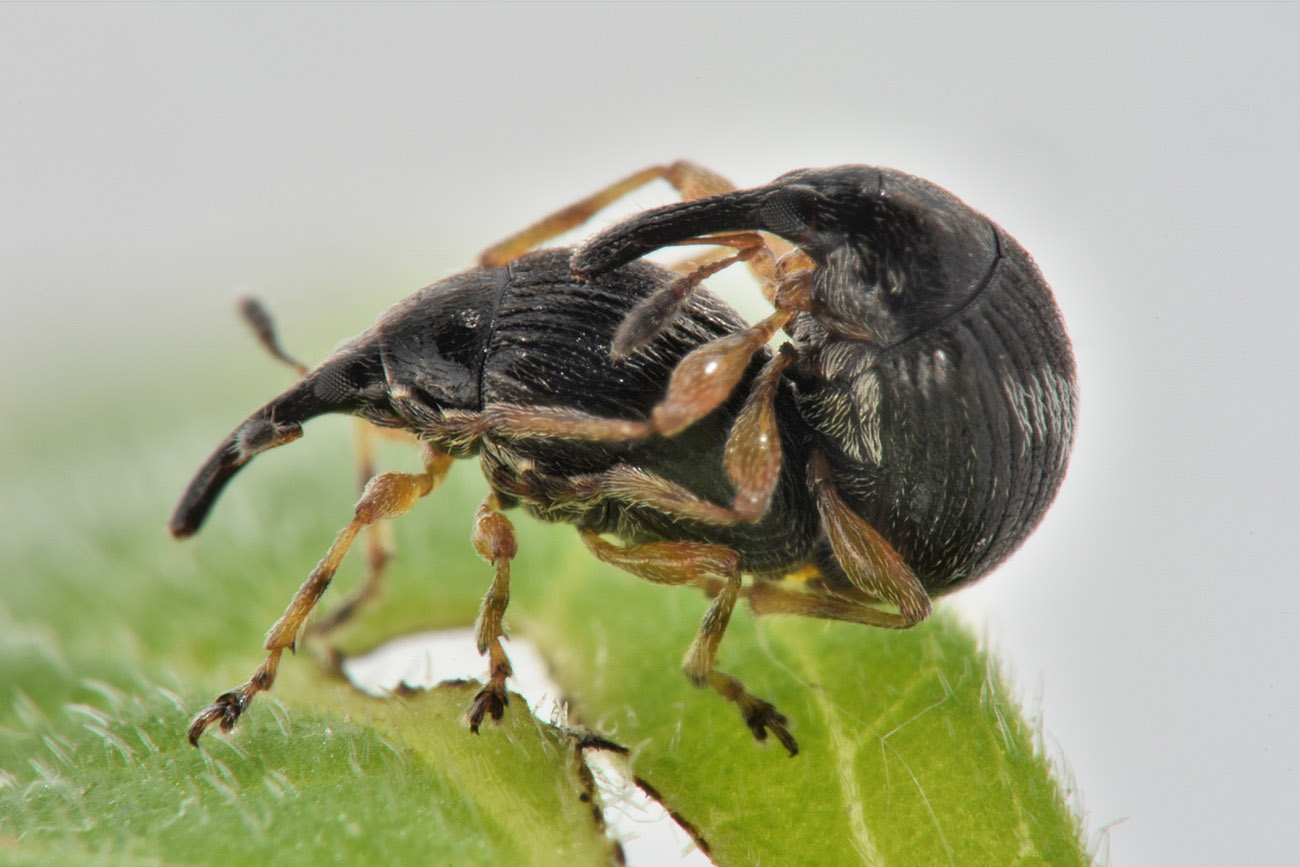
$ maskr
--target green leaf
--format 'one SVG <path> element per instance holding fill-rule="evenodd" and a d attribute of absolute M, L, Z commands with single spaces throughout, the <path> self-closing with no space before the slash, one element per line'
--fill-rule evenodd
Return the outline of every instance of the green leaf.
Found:
<path fill-rule="evenodd" d="M 736 710 L 708 691 L 688 688 L 676 665 L 706 607 L 702 596 L 647 586 L 615 574 L 598 574 L 550 587 L 531 630 L 554 661 L 565 689 L 579 696 L 576 709 L 584 721 L 634 747 L 634 770 L 662 795 L 667 807 L 696 824 L 719 863 L 996 864 L 1087 864 L 1079 824 L 991 660 L 957 621 L 941 614 L 911 631 L 897 633 L 838 623 L 735 617 L 722 645 L 719 665 L 790 716 L 802 751 L 791 759 L 777 743 L 753 744 Z M 581 570 L 570 562 L 565 574 Z"/>
<path fill-rule="evenodd" d="M 272 693 L 257 700 L 231 736 L 205 735 L 201 751 L 185 742 L 186 723 L 216 694 L 246 679 L 261 659 L 263 634 L 350 514 L 352 472 L 348 424 L 314 422 L 301 442 L 259 458 L 236 480 L 197 540 L 177 544 L 163 530 L 172 501 L 209 447 L 276 386 L 197 388 L 164 368 L 148 367 L 73 404 L 54 394 L 14 402 L 14 424 L 2 432 L 5 576 L 0 579 L 0 863 L 216 864 L 230 861 L 503 864 L 605 864 L 615 856 L 591 809 L 570 736 L 532 719 L 523 700 L 512 701 L 504 721 L 472 736 L 463 718 L 474 686 L 445 686 L 405 699 L 371 700 L 326 673 L 309 652 L 286 658 Z M 541 527 L 512 513 L 520 538 L 507 623 L 542 646 L 581 723 L 631 748 L 632 770 L 699 834 L 719 864 L 1087 864 L 1078 819 L 988 656 L 955 620 L 942 614 L 905 634 L 793 619 L 756 620 L 739 611 L 722 645 L 719 665 L 788 715 L 802 751 L 792 759 L 776 744 L 756 744 L 732 705 L 688 684 L 678 667 L 708 602 L 699 592 L 650 586 L 593 561 L 568 527 Z M 473 509 L 485 489 L 472 463 L 457 467 L 447 485 L 394 525 L 398 550 L 385 597 L 338 641 L 352 652 L 415 629 L 469 624 L 492 573 L 468 545 Z M 385 467 L 414 468 L 414 455 L 393 446 L 382 453 Z M 355 555 L 337 578 L 341 590 L 357 582 Z M 162 395 L 166 419 L 144 404 Z"/>

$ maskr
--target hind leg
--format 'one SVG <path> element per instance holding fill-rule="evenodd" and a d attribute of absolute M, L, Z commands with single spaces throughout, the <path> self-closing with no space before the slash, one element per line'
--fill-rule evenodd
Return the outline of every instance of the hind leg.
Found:
<path fill-rule="evenodd" d="M 586 222 L 598 212 L 619 199 L 658 179 L 667 180 L 686 200 L 732 191 L 734 186 L 716 173 L 688 161 L 678 161 L 667 165 L 653 166 L 634 173 L 582 199 L 555 212 L 487 249 L 479 256 L 479 265 L 486 267 L 496 267 L 504 265 L 521 255 Z"/>
<path fill-rule="evenodd" d="M 592 552 L 601 560 L 647 580 L 662 584 L 710 586 L 710 576 L 720 576 L 723 580 L 682 663 L 683 673 L 698 687 L 708 686 L 737 706 L 747 726 L 758 740 L 765 740 L 770 731 L 792 756 L 798 753 L 797 741 L 787 728 L 788 720 L 770 703 L 750 693 L 740 680 L 716 669 L 717 652 L 742 589 L 738 553 L 724 546 L 689 542 L 661 542 L 627 546 L 613 545 L 590 531 L 582 531 L 582 538 Z"/>
<path fill-rule="evenodd" d="M 724 458 L 726 470 L 736 491 L 730 506 L 716 505 L 666 480 L 619 465 L 598 476 L 547 480 L 556 490 L 546 492 L 551 500 L 563 496 L 576 499 L 597 495 L 610 496 L 647 505 L 707 523 L 721 524 L 758 521 L 766 513 L 779 478 L 782 462 L 780 433 L 774 404 L 785 368 L 794 360 L 792 351 L 784 349 L 773 355 L 753 381 L 749 393 L 729 432 Z M 658 430 L 660 410 L 644 421 L 600 417 L 567 408 L 493 404 L 480 413 L 467 414 L 455 420 L 468 437 L 496 436 L 504 440 L 545 438 L 599 441 L 621 441 L 677 432 Z M 660 404 L 679 408 L 686 402 L 684 412 L 694 420 L 703 415 L 689 398 L 673 399 L 678 402 Z M 493 482 L 506 491 L 512 483 L 504 477 Z M 679 411 L 673 410 L 675 425 L 681 425 Z M 527 497 L 526 488 L 518 492 Z"/>

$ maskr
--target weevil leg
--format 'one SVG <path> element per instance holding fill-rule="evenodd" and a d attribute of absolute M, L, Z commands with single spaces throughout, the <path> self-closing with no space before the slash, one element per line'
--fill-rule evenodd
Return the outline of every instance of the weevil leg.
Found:
<path fill-rule="evenodd" d="M 510 452 L 507 446 L 494 442 L 491 457 L 484 457 L 484 472 L 494 490 L 548 510 L 580 505 L 591 508 L 603 501 L 614 500 L 636 506 L 648 507 L 677 519 L 715 525 L 736 524 L 748 519 L 733 508 L 719 505 L 664 477 L 627 464 L 616 464 L 604 472 L 566 476 L 546 474 L 532 469 L 519 469 L 522 461 L 502 460 Z"/>
<path fill-rule="evenodd" d="M 611 357 L 625 358 L 643 349 L 674 321 L 695 291 L 705 279 L 738 262 L 746 262 L 756 276 L 766 298 L 774 295 L 777 264 L 773 251 L 761 235 L 751 232 L 746 232 L 683 240 L 680 245 L 711 245 L 735 250 L 729 255 L 711 256 L 681 264 L 689 266 L 681 270 L 682 276 L 637 304 L 625 317 L 611 341 Z"/>
<path fill-rule="evenodd" d="M 671 376 L 666 395 L 651 413 L 656 430 L 665 435 L 674 435 L 702 418 L 726 400 L 743 376 L 754 354 L 792 320 L 796 313 L 811 309 L 810 269 L 796 268 L 783 275 L 772 293 L 776 311 L 756 324 L 737 332 L 720 337 L 693 350 L 679 361 Z"/>
<path fill-rule="evenodd" d="M 754 325 L 740 331 L 718 338 L 691 351 L 678 364 L 671 375 L 666 395 L 652 411 L 652 419 L 658 432 L 670 436 L 680 432 L 718 407 L 730 396 L 743 376 L 753 357 L 794 315 L 789 311 L 777 311 Z"/>
<path fill-rule="evenodd" d="M 724 452 L 724 465 L 736 490 L 730 507 L 721 507 L 668 480 L 620 464 L 604 474 L 601 491 L 629 502 L 650 505 L 667 513 L 715 524 L 751 523 L 760 520 L 767 511 L 778 482 L 782 465 L 780 433 L 775 412 L 775 401 L 783 372 L 794 359 L 792 348 L 783 347 L 766 364 L 754 381 L 745 403 L 733 423 Z"/>
<path fill-rule="evenodd" d="M 534 502 L 547 508 L 579 503 L 592 504 L 604 500 L 616 500 L 630 505 L 648 507 L 675 518 L 713 525 L 727 525 L 756 522 L 765 514 L 778 478 L 780 469 L 780 447 L 774 431 L 770 439 L 774 446 L 769 453 L 745 457 L 753 463 L 742 468 L 745 475 L 733 478 L 738 489 L 730 505 L 721 505 L 701 496 L 675 481 L 628 464 L 620 463 L 601 473 L 567 476 L 544 475 L 531 470 L 518 473 L 504 464 L 489 472 L 489 479 L 496 490 Z"/>
<path fill-rule="evenodd" d="M 787 344 L 774 354 L 756 378 L 749 394 L 729 433 L 724 454 L 724 465 L 736 489 L 732 508 L 743 521 L 758 521 L 767 511 L 778 482 L 782 465 L 781 441 L 775 406 L 781 378 L 786 368 L 794 359 L 794 350 Z"/>
<path fill-rule="evenodd" d="M 788 719 L 770 703 L 749 693 L 739 679 L 716 669 L 717 652 L 742 589 L 738 552 L 724 546 L 686 542 L 661 542 L 624 546 L 609 543 L 590 530 L 583 530 L 580 535 L 597 558 L 646 580 L 661 584 L 694 584 L 711 589 L 710 578 L 719 575 L 723 580 L 701 622 L 700 629 L 683 659 L 683 673 L 697 686 L 710 687 L 737 706 L 747 726 L 758 740 L 765 740 L 769 732 L 794 756 L 798 751 L 797 741 L 788 730 Z"/>
<path fill-rule="evenodd" d="M 599 416 L 566 407 L 534 407 L 505 403 L 488 405 L 478 416 L 476 435 L 481 437 L 489 433 L 504 439 L 549 439 L 553 438 L 601 442 L 617 442 L 647 437 L 655 433 L 653 422 Z"/>
<path fill-rule="evenodd" d="M 807 311 L 812 309 L 811 276 L 816 266 L 808 256 L 797 248 L 787 250 L 778 259 L 774 247 L 781 239 L 769 240 L 754 231 L 696 237 L 677 241 L 675 245 L 710 245 L 733 248 L 735 252 L 729 255 L 713 255 L 686 263 L 692 266 L 682 270 L 682 276 L 635 306 L 622 321 L 611 343 L 611 357 L 626 357 L 644 348 L 674 321 L 693 293 L 705 279 L 737 262 L 745 261 L 758 282 L 764 298 L 780 311 Z"/>
<path fill-rule="evenodd" d="M 827 458 L 819 451 L 813 453 L 808 463 L 807 476 L 813 491 L 819 515 L 836 560 L 855 589 L 866 599 L 890 604 L 898 609 L 897 614 L 864 607 L 860 617 L 836 617 L 893 628 L 908 628 L 925 619 L 931 612 L 931 599 L 915 574 L 891 544 L 841 498 L 831 479 Z"/>
<path fill-rule="evenodd" d="M 362 534 L 365 551 L 364 570 L 361 584 L 339 604 L 324 615 L 307 625 L 305 634 L 309 638 L 321 638 L 338 629 L 354 617 L 363 606 L 379 597 L 383 590 L 387 566 L 392 556 L 393 546 L 391 529 L 387 523 L 377 522 L 367 526 Z M 362 492 L 376 474 L 374 445 L 378 429 L 363 419 L 357 418 L 355 422 L 355 434 L 358 486 Z M 330 657 L 337 663 L 337 652 L 332 652 Z"/>
<path fill-rule="evenodd" d="M 882 601 L 855 590 L 849 593 L 830 595 L 787 588 L 762 579 L 746 590 L 745 595 L 755 615 L 788 614 L 814 619 L 843 621 L 874 627 L 896 629 L 910 628 L 916 623 L 897 614 L 875 607 Z"/>
<path fill-rule="evenodd" d="M 493 581 L 482 601 L 476 625 L 477 651 L 489 658 L 489 682 L 475 697 L 468 712 L 471 730 L 477 734 L 484 716 L 489 715 L 495 720 L 500 720 L 508 703 L 507 680 L 513 673 L 509 659 L 501 643 L 504 636 L 503 619 L 509 600 L 510 563 L 517 551 L 517 540 L 512 524 L 501 511 L 497 494 L 488 495 L 477 511 L 472 534 L 475 550 L 496 569 Z"/>
<path fill-rule="evenodd" d="M 294 648 L 309 615 L 329 585 L 342 560 L 363 528 L 376 522 L 400 516 L 435 488 L 445 476 L 453 459 L 448 455 L 425 444 L 423 453 L 425 470 L 419 474 L 389 473 L 373 477 L 355 506 L 354 518 L 338 535 L 324 557 L 300 587 L 280 618 L 269 631 L 265 643 L 268 656 L 248 682 L 220 696 L 194 719 L 188 731 L 189 741 L 196 746 L 200 735 L 214 723 L 219 723 L 222 731 L 229 731 L 257 694 L 270 689 L 275 679 L 283 651 Z"/>
<path fill-rule="evenodd" d="M 658 541 L 629 546 L 611 544 L 589 528 L 578 531 L 583 541 L 597 559 L 653 583 L 670 586 L 695 585 L 706 587 L 710 577 L 727 576 L 738 572 L 738 554 L 728 547 L 711 543 Z"/>
<path fill-rule="evenodd" d="M 641 438 L 656 433 L 671 436 L 687 428 L 723 403 L 743 377 L 753 356 L 794 315 L 788 311 L 778 311 L 755 325 L 704 344 L 685 356 L 675 369 L 664 399 L 654 408 L 648 421 L 605 418 L 562 407 L 529 407 L 511 404 L 499 404 L 487 407 L 474 420 L 476 437 L 490 430 L 504 437 L 530 438 L 551 437 L 598 441 L 618 441 Z"/>
<path fill-rule="evenodd" d="M 652 166 L 634 173 L 590 195 L 549 215 L 541 220 L 485 250 L 479 257 L 479 264 L 484 267 L 500 267 L 523 254 L 584 223 L 605 207 L 636 190 L 658 179 L 666 180 L 687 200 L 732 191 L 736 187 L 719 175 L 689 161 L 678 161 L 667 165 Z"/>

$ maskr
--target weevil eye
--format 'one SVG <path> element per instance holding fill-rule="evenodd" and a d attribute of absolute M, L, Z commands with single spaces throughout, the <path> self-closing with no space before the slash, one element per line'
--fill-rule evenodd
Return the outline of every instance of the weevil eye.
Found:
<path fill-rule="evenodd" d="M 823 197 L 812 188 L 804 185 L 790 185 L 776 190 L 763 201 L 760 212 L 760 222 L 767 231 L 797 243 L 806 244 L 812 241 L 819 226 L 819 215 L 823 209 Z"/>

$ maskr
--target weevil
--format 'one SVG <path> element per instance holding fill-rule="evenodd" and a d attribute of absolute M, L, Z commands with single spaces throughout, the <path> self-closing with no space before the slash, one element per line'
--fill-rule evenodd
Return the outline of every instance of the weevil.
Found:
<path fill-rule="evenodd" d="M 1003 229 L 936 184 L 895 170 L 862 165 L 796 170 L 752 190 L 727 190 L 638 214 L 585 242 L 574 256 L 575 271 L 593 278 L 663 246 L 716 240 L 750 251 L 766 247 L 760 231 L 795 245 L 771 268 L 776 283 L 767 294 L 776 309 L 764 326 L 785 329 L 793 359 L 786 372 L 802 422 L 814 432 L 809 451 L 822 530 L 814 559 L 831 585 L 838 599 L 872 608 L 885 601 L 894 611 L 819 610 L 812 598 L 753 601 L 759 610 L 806 613 L 905 628 L 927 617 L 933 597 L 976 581 L 1005 559 L 1038 525 L 1066 473 L 1077 409 L 1075 363 L 1063 320 L 1050 288 L 1027 252 Z M 669 321 L 694 284 L 682 282 L 640 305 L 619 330 L 622 349 L 629 352 Z M 728 337 L 694 353 L 730 370 L 742 370 L 756 344 Z M 869 535 L 843 522 L 845 514 L 865 520 Z"/>
<path fill-rule="evenodd" d="M 757 352 L 742 379 L 746 388 L 675 437 L 651 436 L 650 416 L 675 365 L 693 349 L 746 327 L 741 317 L 709 293 L 696 293 L 682 315 L 633 358 L 613 358 L 609 348 L 615 330 L 632 306 L 678 278 L 651 263 L 632 263 L 593 280 L 579 279 L 570 270 L 571 249 L 527 253 L 503 266 L 477 268 L 436 283 L 401 302 L 239 425 L 204 463 L 181 498 L 169 525 L 174 536 L 185 537 L 198 530 L 225 484 L 256 454 L 299 438 L 305 421 L 326 413 L 356 414 L 375 426 L 415 433 L 422 443 L 424 472 L 379 474 L 369 481 L 348 524 L 267 635 L 267 657 L 248 682 L 222 695 L 195 719 L 188 734 L 193 743 L 213 723 L 229 731 L 256 695 L 272 686 L 283 651 L 294 647 L 312 611 L 359 532 L 376 521 L 399 516 L 436 487 L 456 458 L 477 458 L 492 491 L 476 514 L 471 534 L 474 547 L 496 570 L 477 622 L 478 649 L 489 657 L 490 677 L 467 714 L 472 728 L 504 713 L 511 667 L 501 642 L 516 540 L 512 524 L 503 511 L 517 506 L 543 521 L 571 523 L 597 557 L 659 584 L 704 586 L 714 597 L 683 666 L 694 682 L 713 687 L 739 706 L 749 726 L 762 738 L 771 730 L 793 752 L 797 749 L 781 714 L 713 666 L 718 645 L 747 573 L 776 578 L 806 558 L 816 535 L 815 509 L 795 461 L 770 480 L 761 514 L 737 504 L 737 485 L 722 468 L 740 459 L 739 479 L 773 471 L 761 441 L 770 436 L 787 456 L 801 454 L 804 435 L 774 352 Z M 761 403 L 744 398 L 749 390 L 764 397 Z"/>
<path fill-rule="evenodd" d="M 195 531 L 224 485 L 252 456 L 301 436 L 301 422 L 325 412 L 345 412 L 416 434 L 424 445 L 424 473 L 377 475 L 362 494 L 355 515 L 267 637 L 268 659 L 246 684 L 221 696 L 189 728 L 192 742 L 214 722 L 229 730 L 256 694 L 271 687 L 282 651 L 291 647 L 360 528 L 404 512 L 439 483 L 454 458 L 477 457 L 492 488 L 471 530 L 475 548 L 497 568 L 477 625 L 479 651 L 489 657 L 490 679 L 468 710 L 472 729 L 504 712 L 510 666 L 500 642 L 515 540 L 503 510 L 518 505 L 542 520 L 572 523 L 595 556 L 652 582 L 703 587 L 713 598 L 682 666 L 690 679 L 735 703 L 756 738 L 772 734 L 794 755 L 798 747 L 781 712 L 714 665 L 735 602 L 745 597 L 756 613 L 787 613 L 905 629 L 928 617 L 932 599 L 985 575 L 1028 535 L 1054 496 L 1068 459 L 1076 406 L 1073 358 L 1051 291 L 1026 253 L 1000 228 L 936 185 L 892 170 L 858 166 L 793 172 L 764 187 L 743 191 L 686 162 L 634 174 L 489 249 L 477 269 L 434 285 L 401 303 L 236 429 L 202 467 L 176 509 L 171 530 L 180 537 Z M 523 254 L 638 186 L 662 176 L 688 201 L 635 215 L 578 248 Z M 751 326 L 699 286 L 704 277 L 740 260 L 750 263 L 776 312 Z M 736 250 L 674 274 L 635 259 L 672 243 L 719 245 Z M 774 353 L 767 345 L 781 331 L 790 339 Z"/>

